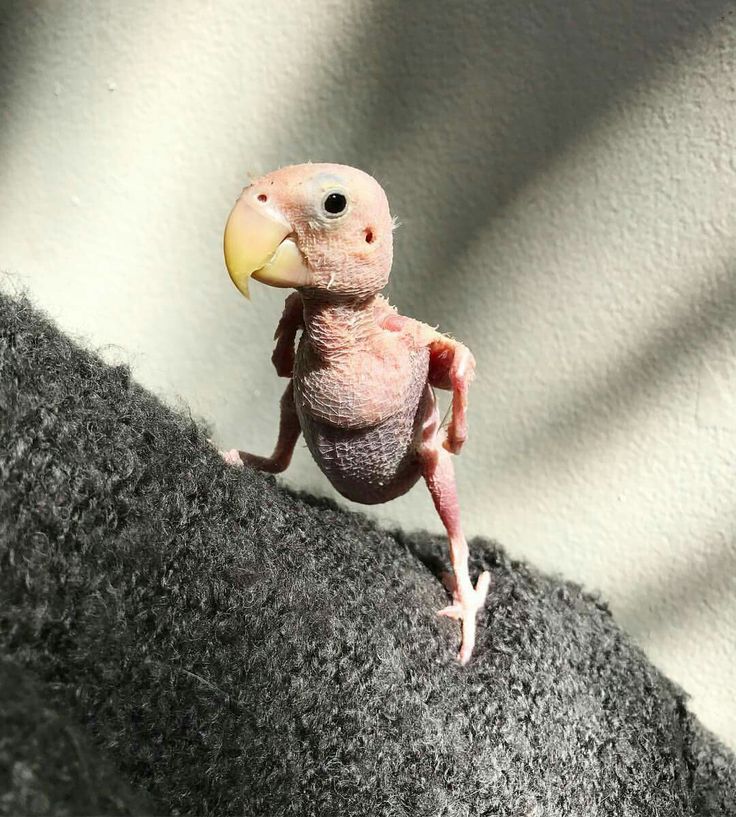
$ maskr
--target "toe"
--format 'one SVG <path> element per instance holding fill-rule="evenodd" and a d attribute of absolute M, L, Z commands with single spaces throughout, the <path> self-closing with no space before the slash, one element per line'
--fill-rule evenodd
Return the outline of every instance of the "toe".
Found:
<path fill-rule="evenodd" d="M 452 618 L 457 620 L 463 618 L 464 614 L 463 608 L 458 604 L 454 604 L 446 607 L 438 611 L 437 615 Z"/>
<path fill-rule="evenodd" d="M 238 450 L 236 449 L 232 449 L 225 452 L 220 452 L 225 462 L 230 465 L 238 467 L 242 467 L 243 463 Z"/>
<path fill-rule="evenodd" d="M 485 602 L 490 585 L 490 574 L 488 571 L 484 571 L 479 577 L 476 586 L 475 591 L 478 603 L 478 607 L 482 607 Z"/>

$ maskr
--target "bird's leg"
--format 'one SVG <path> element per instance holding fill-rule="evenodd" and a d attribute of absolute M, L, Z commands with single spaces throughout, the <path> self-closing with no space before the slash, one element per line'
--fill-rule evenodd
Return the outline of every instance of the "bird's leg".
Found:
<path fill-rule="evenodd" d="M 276 330 L 274 336 L 276 343 L 271 359 L 278 376 L 292 378 L 295 355 L 295 340 L 297 332 L 304 327 L 302 296 L 297 292 L 293 292 L 286 299 L 284 309 Z"/>
<path fill-rule="evenodd" d="M 294 401 L 293 381 L 290 380 L 280 402 L 281 409 L 279 430 L 277 442 L 273 453 L 270 458 L 255 455 L 235 449 L 222 453 L 223 458 L 231 465 L 241 466 L 246 464 L 264 472 L 279 473 L 285 470 L 289 464 L 297 441 L 301 432 L 299 421 Z"/>
<path fill-rule="evenodd" d="M 430 360 L 429 381 L 432 386 L 452 390 L 451 419 L 446 434 L 442 442 L 443 447 L 454 455 L 459 453 L 467 437 L 467 421 L 468 387 L 474 376 L 475 362 L 473 355 L 463 344 L 437 333 L 430 344 Z"/>
<path fill-rule="evenodd" d="M 445 447 L 446 441 L 444 431 L 440 429 L 437 407 L 435 403 L 423 427 L 421 445 L 419 450 L 422 461 L 423 474 L 437 511 L 447 532 L 450 548 L 450 557 L 454 575 L 453 594 L 453 604 L 439 611 L 439 615 L 448 616 L 462 621 L 462 641 L 459 656 L 460 663 L 466 664 L 474 649 L 477 611 L 484 605 L 490 582 L 490 574 L 486 571 L 481 574 L 474 589 L 468 569 L 469 550 L 461 525 L 457 492 L 451 456 Z"/>

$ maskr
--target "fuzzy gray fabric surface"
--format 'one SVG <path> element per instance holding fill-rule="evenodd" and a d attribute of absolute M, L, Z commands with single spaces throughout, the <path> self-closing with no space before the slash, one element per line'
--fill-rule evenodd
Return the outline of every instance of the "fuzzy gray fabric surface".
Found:
<path fill-rule="evenodd" d="M 441 537 L 393 535 L 327 501 L 292 494 L 261 473 L 225 467 L 197 424 L 172 412 L 130 380 L 128 369 L 108 366 L 74 344 L 22 299 L 0 298 L 0 812 L 7 814 L 166 814 L 469 817 L 473 815 L 736 815 L 735 759 L 687 712 L 683 693 L 660 674 L 618 628 L 604 605 L 576 587 L 509 560 L 492 542 L 473 541 L 474 571 L 491 570 L 492 586 L 474 660 L 464 669 L 455 662 L 459 628 L 434 614 L 447 600 L 436 574 L 446 547 Z"/>

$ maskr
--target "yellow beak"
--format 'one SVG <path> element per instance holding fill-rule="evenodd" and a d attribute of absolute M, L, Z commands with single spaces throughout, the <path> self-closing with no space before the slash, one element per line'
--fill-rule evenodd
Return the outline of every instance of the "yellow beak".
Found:
<path fill-rule="evenodd" d="M 310 279 L 310 271 L 295 242 L 288 237 L 292 232 L 291 226 L 277 210 L 256 200 L 250 191 L 246 191 L 236 203 L 231 212 L 227 221 L 224 234 L 224 247 L 225 263 L 232 281 L 245 298 L 249 298 L 248 282 L 250 277 L 272 286 L 281 287 L 298 287 L 307 284 Z"/>

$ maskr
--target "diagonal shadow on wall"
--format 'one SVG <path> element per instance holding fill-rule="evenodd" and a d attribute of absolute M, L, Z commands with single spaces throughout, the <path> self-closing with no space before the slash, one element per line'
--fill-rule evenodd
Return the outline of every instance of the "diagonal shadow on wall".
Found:
<path fill-rule="evenodd" d="M 729 530 L 723 530 L 719 536 L 698 537 L 698 541 L 693 543 L 694 554 L 674 564 L 668 563 L 660 574 L 637 586 L 633 598 L 615 609 L 616 617 L 628 631 L 639 638 L 645 637 L 652 642 L 665 632 L 676 630 L 696 614 L 703 615 L 705 610 L 717 622 L 721 603 L 727 600 L 729 604 L 736 593 L 736 528 L 732 522 Z"/>
<path fill-rule="evenodd" d="M 736 328 L 736 271 L 730 271 L 702 284 L 699 290 L 680 300 L 679 306 L 663 321 L 650 331 L 647 338 L 615 361 L 592 382 L 584 383 L 577 387 L 568 385 L 557 401 L 549 401 L 543 417 L 537 416 L 531 425 L 519 428 L 518 433 L 511 435 L 506 450 L 494 452 L 494 467 L 501 470 L 525 456 L 538 461 L 543 459 L 547 465 L 554 463 L 560 450 L 567 452 L 565 458 L 569 463 L 569 450 L 572 445 L 583 449 L 586 439 L 625 417 L 629 416 L 658 398 L 658 394 L 676 381 L 685 382 L 682 370 L 697 368 L 712 347 L 728 332 Z M 697 393 L 692 395 L 692 422 L 699 422 L 696 415 Z"/>
<path fill-rule="evenodd" d="M 401 237 L 392 294 L 400 307 L 406 305 L 419 318 L 436 321 L 436 292 L 439 284 L 451 333 L 462 322 L 462 288 L 451 284 L 462 272 L 457 260 L 479 234 L 492 232 L 505 207 L 600 114 L 615 105 L 624 92 L 676 64 L 683 50 L 709 34 L 730 4 L 725 0 L 657 0 L 643 4 L 622 4 L 607 0 L 540 0 L 523 4 L 510 0 L 449 5 L 439 0 L 421 3 L 378 1 L 367 5 L 358 26 L 351 15 L 342 26 L 345 39 L 338 41 L 322 82 L 311 83 L 301 103 L 289 105 L 288 117 L 297 117 L 309 158 L 346 161 L 378 173 L 400 215 L 405 214 L 408 235 Z M 486 297 L 492 297 L 494 266 L 490 258 Z M 290 160 L 303 161 L 290 144 L 281 147 Z"/>

